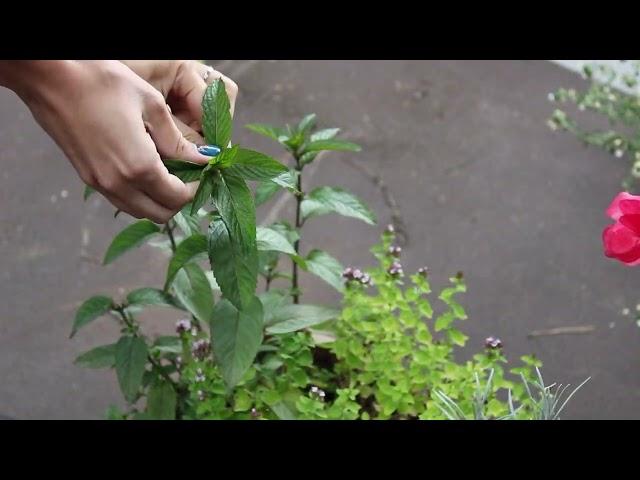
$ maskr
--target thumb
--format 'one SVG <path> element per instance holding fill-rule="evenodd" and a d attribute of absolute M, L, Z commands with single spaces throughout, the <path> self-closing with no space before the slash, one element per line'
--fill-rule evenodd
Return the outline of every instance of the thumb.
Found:
<path fill-rule="evenodd" d="M 176 124 L 167 106 L 162 98 L 161 105 L 159 99 L 155 99 L 146 106 L 144 111 L 145 125 L 149 134 L 154 142 L 161 158 L 166 159 L 177 159 L 189 162 L 201 164 L 205 164 L 221 150 L 216 147 L 209 148 L 200 153 L 198 146 L 194 143 L 186 138 Z M 196 139 L 191 135 L 195 141 Z"/>

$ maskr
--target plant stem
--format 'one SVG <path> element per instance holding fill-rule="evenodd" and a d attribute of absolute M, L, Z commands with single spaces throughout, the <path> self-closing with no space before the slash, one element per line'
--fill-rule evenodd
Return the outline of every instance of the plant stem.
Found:
<path fill-rule="evenodd" d="M 296 202 L 296 207 L 295 226 L 296 230 L 299 230 L 302 225 L 301 216 L 301 204 L 303 199 L 302 188 L 302 166 L 300 165 L 300 161 L 297 155 L 295 156 L 297 177 L 297 189 L 300 193 L 295 194 Z M 299 303 L 298 281 L 298 266 L 296 262 L 292 260 L 292 279 L 293 301 L 294 305 Z M 294 243 L 294 249 L 299 256 L 300 251 L 300 232 L 298 231 L 298 239 Z"/>
<path fill-rule="evenodd" d="M 170 220 L 166 225 L 166 226 L 165 230 L 168 235 L 171 244 L 171 248 L 174 253 L 176 250 L 176 246 L 175 239 L 173 233 L 173 228 L 170 223 Z"/>

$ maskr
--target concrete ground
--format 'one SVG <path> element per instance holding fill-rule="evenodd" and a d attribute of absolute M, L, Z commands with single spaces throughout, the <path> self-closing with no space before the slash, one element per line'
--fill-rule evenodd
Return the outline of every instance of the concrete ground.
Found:
<path fill-rule="evenodd" d="M 603 258 L 600 235 L 607 221 L 603 211 L 616 193 L 628 165 L 602 152 L 582 147 L 573 137 L 550 132 L 544 122 L 553 109 L 546 94 L 560 86 L 580 86 L 579 76 L 542 61 L 229 61 L 213 63 L 239 83 L 241 90 L 237 105 L 237 140 L 245 145 L 279 154 L 269 142 L 239 127 L 249 122 L 290 123 L 307 113 L 316 111 L 322 125 L 343 127 L 346 136 L 364 146 L 360 154 L 333 154 L 316 162 L 307 176 L 307 186 L 337 185 L 350 189 L 370 204 L 380 217 L 379 229 L 340 216 L 310 220 L 304 242 L 331 252 L 345 264 L 371 265 L 369 250 L 384 225 L 392 221 L 405 233 L 404 266 L 409 272 L 427 264 L 437 286 L 458 270 L 465 272 L 469 290 L 464 301 L 469 317 L 463 328 L 471 336 L 468 351 L 481 348 L 485 336 L 499 335 L 511 360 L 531 352 L 542 358 L 546 380 L 575 384 L 592 375 L 592 379 L 569 405 L 566 418 L 607 419 L 640 418 L 640 358 L 638 354 L 639 328 L 620 311 L 637 303 L 640 273 Z M 111 403 L 121 404 L 114 373 L 79 369 L 71 363 L 79 352 L 114 339 L 117 331 L 108 321 L 95 322 L 70 341 L 68 336 L 75 308 L 84 299 L 99 292 L 119 296 L 126 290 L 143 285 L 161 285 L 165 263 L 157 250 L 146 247 L 105 268 L 98 264 L 113 235 L 129 221 L 125 218 L 113 219 L 113 208 L 97 195 L 83 204 L 81 182 L 52 141 L 36 126 L 29 113 L 11 92 L 0 90 L 0 265 L 0 415 L 23 419 L 100 418 Z M 305 276 L 308 302 L 338 302 L 338 296 L 321 282 Z M 592 333 L 528 337 L 532 331 L 571 326 L 594 326 Z M 291 205 L 275 201 L 260 209 L 261 219 L 291 214 Z M 175 318 L 160 310 L 146 321 L 153 328 L 167 328 Z"/>

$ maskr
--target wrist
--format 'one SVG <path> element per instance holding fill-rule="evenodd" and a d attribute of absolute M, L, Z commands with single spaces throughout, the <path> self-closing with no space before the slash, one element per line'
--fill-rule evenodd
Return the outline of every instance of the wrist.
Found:
<path fill-rule="evenodd" d="M 68 80 L 72 72 L 76 66 L 74 61 L 66 60 L 18 60 L 14 61 L 0 61 L 0 85 L 4 86 L 15 92 L 22 99 L 26 102 L 34 98 L 40 97 L 53 84 L 59 84 Z"/>

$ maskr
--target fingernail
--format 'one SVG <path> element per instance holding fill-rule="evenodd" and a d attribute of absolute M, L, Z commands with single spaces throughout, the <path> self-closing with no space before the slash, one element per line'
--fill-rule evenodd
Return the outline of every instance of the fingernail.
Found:
<path fill-rule="evenodd" d="M 213 157 L 218 155 L 221 151 L 222 150 L 218 147 L 213 145 L 202 145 L 204 146 L 199 146 L 197 149 L 200 154 L 207 156 Z"/>

